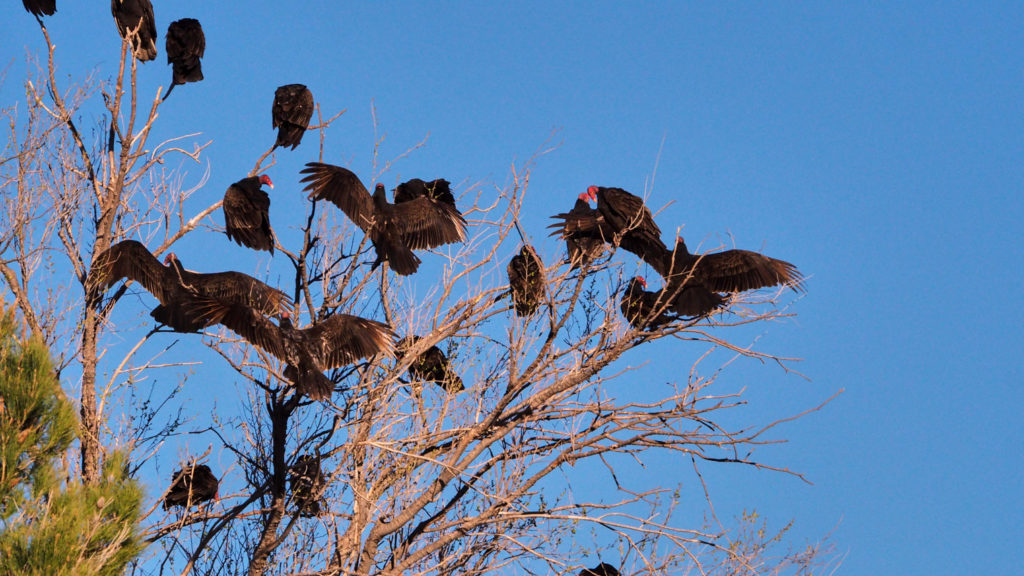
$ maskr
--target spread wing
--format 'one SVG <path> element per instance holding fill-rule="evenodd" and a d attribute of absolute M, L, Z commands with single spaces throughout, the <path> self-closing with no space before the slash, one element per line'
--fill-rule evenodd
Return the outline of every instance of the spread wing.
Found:
<path fill-rule="evenodd" d="M 380 353 L 393 356 L 395 352 L 395 334 L 387 325 L 376 321 L 351 315 L 338 313 L 331 316 L 321 322 L 303 330 L 304 340 L 311 355 L 317 359 L 320 368 L 327 369 L 342 366 L 353 363 L 360 359 Z"/>
<path fill-rule="evenodd" d="M 375 211 L 372 198 L 366 188 L 355 174 L 348 169 L 327 164 L 313 162 L 300 172 L 307 175 L 300 182 L 308 183 L 304 190 L 311 191 L 309 198 L 314 200 L 325 199 L 336 205 L 358 226 L 366 233 L 372 228 L 375 218 Z"/>
<path fill-rule="evenodd" d="M 139 283 L 162 303 L 166 302 L 173 293 L 172 286 L 176 285 L 176 281 L 167 267 L 160 263 L 144 245 L 134 240 L 124 240 L 114 245 L 94 258 L 91 275 L 98 286 L 105 291 L 117 282 L 125 278 Z"/>
<path fill-rule="evenodd" d="M 754 252 L 745 250 L 734 249 L 716 253 L 705 254 L 699 257 L 694 266 L 693 275 L 712 291 L 719 292 L 739 292 L 788 283 L 795 291 L 802 291 L 803 277 L 793 264 Z"/>
<path fill-rule="evenodd" d="M 395 189 L 394 196 L 394 201 L 396 204 L 413 200 L 421 196 L 427 196 L 450 205 L 455 206 L 455 199 L 450 189 L 450 182 L 444 179 L 438 179 L 428 182 L 418 179 L 413 179 L 401 184 Z"/>
<path fill-rule="evenodd" d="M 247 306 L 207 297 L 199 297 L 189 304 L 189 313 L 204 320 L 207 325 L 221 324 L 250 343 L 262 349 L 280 360 L 288 362 L 287 353 L 280 328 L 259 312 Z"/>
<path fill-rule="evenodd" d="M 425 196 L 420 197 L 390 206 L 389 222 L 400 234 L 405 244 L 412 250 L 432 248 L 447 244 L 466 240 L 466 221 L 454 205 Z"/>
<path fill-rule="evenodd" d="M 200 297 L 211 298 L 253 309 L 260 314 L 275 315 L 291 311 L 291 301 L 285 293 L 243 273 L 231 271 L 212 273 L 189 273 L 188 277 L 183 279 L 192 290 Z"/>

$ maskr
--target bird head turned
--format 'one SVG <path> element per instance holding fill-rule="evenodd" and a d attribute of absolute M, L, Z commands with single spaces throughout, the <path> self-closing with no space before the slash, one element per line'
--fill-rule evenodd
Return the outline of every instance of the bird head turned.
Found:
<path fill-rule="evenodd" d="M 265 185 L 272 189 L 275 188 L 269 176 L 265 174 L 259 176 L 259 181 L 261 185 Z"/>
<path fill-rule="evenodd" d="M 169 252 L 165 257 L 163 261 L 164 265 L 170 265 L 173 263 L 178 262 L 178 259 L 175 253 Z"/>
<path fill-rule="evenodd" d="M 586 193 L 590 200 L 591 201 L 596 202 L 597 200 L 598 186 L 589 186 Z"/>
<path fill-rule="evenodd" d="M 635 279 L 642 287 L 646 289 L 647 285 L 646 281 L 645 280 L 642 276 L 637 276 Z"/>

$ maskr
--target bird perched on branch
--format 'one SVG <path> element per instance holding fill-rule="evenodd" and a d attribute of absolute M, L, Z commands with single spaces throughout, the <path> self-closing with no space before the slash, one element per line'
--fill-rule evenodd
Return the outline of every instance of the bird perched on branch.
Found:
<path fill-rule="evenodd" d="M 450 194 L 435 197 L 429 194 L 409 194 L 407 199 L 393 204 L 388 202 L 384 186 L 378 183 L 372 196 L 354 173 L 341 167 L 316 162 L 308 163 L 302 173 L 307 175 L 303 180 L 312 200 L 324 199 L 334 204 L 368 235 L 377 253 L 373 269 L 386 260 L 399 275 L 409 275 L 415 273 L 421 261 L 412 251 L 438 247 L 446 244 L 464 241 L 466 237 L 466 221 L 456 207 Z"/>
<path fill-rule="evenodd" d="M 666 312 L 669 302 L 664 297 L 662 292 L 650 292 L 645 290 L 647 285 L 644 278 L 638 276 L 630 280 L 620 300 L 620 310 L 632 327 L 639 329 L 649 330 L 656 329 L 677 319 L 675 316 Z M 660 312 L 654 313 L 660 308 Z"/>
<path fill-rule="evenodd" d="M 157 54 L 156 41 L 157 33 L 153 8 L 150 0 L 111 0 L 111 11 L 114 17 L 121 37 L 129 39 L 134 57 L 141 61 L 150 61 L 156 58 Z"/>
<path fill-rule="evenodd" d="M 448 358 L 435 344 L 422 352 L 410 365 L 408 371 L 413 378 L 427 382 L 434 382 L 452 394 L 460 392 L 466 389 L 460 376 L 452 370 Z M 399 353 L 404 357 L 421 338 L 417 336 L 408 336 L 400 341 L 398 347 Z"/>
<path fill-rule="evenodd" d="M 273 128 L 279 129 L 274 147 L 290 147 L 294 150 L 300 143 L 304 134 L 307 129 L 314 110 L 314 100 L 311 92 L 304 84 L 290 84 L 277 87 L 272 107 L 272 114 Z"/>
<path fill-rule="evenodd" d="M 190 465 L 173 473 L 169 489 L 163 500 L 163 509 L 168 509 L 173 506 L 191 507 L 193 505 L 218 498 L 219 482 L 207 465 L 202 464 Z"/>
<path fill-rule="evenodd" d="M 535 312 L 543 299 L 545 282 L 542 263 L 532 246 L 524 244 L 517 255 L 513 256 L 507 266 L 507 271 L 511 293 L 516 314 L 520 316 L 529 316 Z"/>
<path fill-rule="evenodd" d="M 203 56 L 205 51 L 205 36 L 198 20 L 190 18 L 184 18 L 171 23 L 168 28 L 165 39 L 165 48 L 168 63 L 172 65 L 172 81 L 163 100 L 167 99 L 175 86 L 191 82 L 198 82 L 204 79 L 200 60 Z"/>
<path fill-rule="evenodd" d="M 320 459 L 313 455 L 306 454 L 298 457 L 289 470 L 289 481 L 293 500 L 301 517 L 314 517 L 320 515 L 323 501 L 323 494 L 326 482 L 321 467 Z"/>
<path fill-rule="evenodd" d="M 37 16 L 52 15 L 56 12 L 56 0 L 23 0 L 24 9 Z"/>
<path fill-rule="evenodd" d="M 590 206 L 591 197 L 587 191 L 579 195 L 572 210 L 567 213 L 557 214 L 551 218 L 561 218 L 564 222 L 554 224 L 548 227 L 557 229 L 551 235 L 558 235 L 565 238 L 570 266 L 574 269 L 582 265 L 588 264 L 604 252 L 604 236 L 600 227 L 592 224 L 598 217 L 597 211 Z"/>
<path fill-rule="evenodd" d="M 210 325 L 210 321 L 191 311 L 197 298 L 213 298 L 250 307 L 262 314 L 280 314 L 290 310 L 290 301 L 286 294 L 240 272 L 199 273 L 185 269 L 174 253 L 168 253 L 163 264 L 142 244 L 133 240 L 123 240 L 94 258 L 90 278 L 101 291 L 107 290 L 115 283 L 125 278 L 139 283 L 161 303 L 151 313 L 154 319 L 180 332 L 194 332 Z"/>
<path fill-rule="evenodd" d="M 267 174 L 245 178 L 229 186 L 223 198 L 223 209 L 225 220 L 225 230 L 228 238 L 239 244 L 257 250 L 266 250 L 273 254 L 275 238 L 269 220 L 270 199 L 268 194 L 261 189 L 261 184 L 273 189 L 273 183 Z"/>

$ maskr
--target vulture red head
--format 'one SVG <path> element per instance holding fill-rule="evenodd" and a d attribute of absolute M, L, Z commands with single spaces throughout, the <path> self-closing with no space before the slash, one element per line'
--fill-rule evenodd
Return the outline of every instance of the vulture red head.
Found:
<path fill-rule="evenodd" d="M 584 193 L 579 194 L 578 199 L 588 203 L 588 205 L 591 200 L 591 197 L 588 192 L 584 192 Z"/>
<path fill-rule="evenodd" d="M 589 186 L 586 193 L 590 201 L 595 202 L 597 201 L 598 186 Z"/>
<path fill-rule="evenodd" d="M 644 278 L 640 276 L 637 276 L 636 279 L 646 290 L 647 284 Z"/>
<path fill-rule="evenodd" d="M 261 185 L 265 185 L 272 189 L 275 188 L 269 176 L 265 174 L 259 176 L 259 181 Z"/>

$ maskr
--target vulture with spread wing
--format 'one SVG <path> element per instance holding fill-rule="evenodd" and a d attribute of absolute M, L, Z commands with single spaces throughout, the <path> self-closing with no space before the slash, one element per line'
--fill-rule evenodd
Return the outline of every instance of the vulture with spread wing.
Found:
<path fill-rule="evenodd" d="M 199 503 L 215 499 L 218 497 L 219 482 L 207 465 L 197 464 L 198 465 L 187 466 L 173 473 L 170 487 L 162 502 L 165 510 L 173 506 L 182 506 L 187 508 Z"/>
<path fill-rule="evenodd" d="M 346 314 L 337 313 L 305 329 L 294 328 L 287 311 L 280 313 L 276 325 L 259 311 L 247 306 L 211 298 L 196 300 L 190 312 L 209 322 L 221 324 L 251 343 L 287 364 L 284 375 L 299 391 L 314 400 L 329 399 L 335 384 L 324 375 L 324 371 L 354 363 L 360 359 L 380 354 L 393 355 L 395 334 L 388 326 L 380 322 Z"/>
<path fill-rule="evenodd" d="M 163 100 L 167 99 L 175 86 L 191 82 L 198 82 L 204 79 L 200 60 L 203 56 L 205 51 L 205 37 L 201 26 L 198 20 L 190 18 L 185 18 L 173 22 L 169 25 L 165 39 L 165 48 L 168 63 L 172 65 L 172 81 Z"/>
<path fill-rule="evenodd" d="M 411 363 L 408 370 L 411 377 L 426 382 L 434 382 L 452 394 L 462 392 L 465 388 L 461 377 L 452 370 L 448 358 L 435 344 L 423 352 Z M 403 356 L 411 350 L 421 338 L 417 336 L 409 336 L 399 342 L 398 349 Z"/>
<path fill-rule="evenodd" d="M 37 16 L 52 15 L 56 12 L 55 0 L 23 0 L 23 4 L 25 9 Z"/>
<path fill-rule="evenodd" d="M 322 471 L 320 459 L 313 455 L 306 454 L 298 457 L 289 470 L 289 480 L 292 497 L 300 516 L 305 517 L 315 517 L 320 515 L 324 499 L 323 495 L 326 484 L 325 476 Z"/>
<path fill-rule="evenodd" d="M 272 114 L 273 128 L 279 129 L 274 147 L 289 147 L 293 150 L 300 144 L 314 111 L 314 100 L 311 92 L 304 84 L 290 84 L 277 87 L 272 107 Z"/>
<path fill-rule="evenodd" d="M 398 185 L 394 191 L 394 200 L 395 204 L 411 201 L 415 200 L 420 197 L 425 196 L 450 205 L 455 207 L 455 199 L 450 189 L 450 182 L 444 179 L 438 179 L 428 182 L 418 179 L 413 179 Z"/>
<path fill-rule="evenodd" d="M 134 56 L 141 61 L 149 61 L 155 59 L 157 55 L 156 41 L 157 33 L 153 8 L 151 0 L 111 0 L 111 11 L 114 17 L 121 37 L 126 39 L 132 31 L 135 35 L 131 37 L 131 45 Z"/>
<path fill-rule="evenodd" d="M 384 186 L 378 183 L 372 196 L 354 173 L 344 168 L 322 163 L 309 163 L 302 173 L 307 175 L 301 182 L 309 182 L 305 189 L 311 191 L 310 199 L 316 200 L 325 199 L 336 205 L 358 226 L 368 235 L 375 248 L 377 258 L 373 264 L 373 269 L 385 260 L 401 276 L 415 273 L 421 261 L 412 250 L 429 249 L 466 239 L 466 221 L 453 203 L 446 198 L 436 198 L 428 194 L 420 195 L 393 204 L 388 202 Z"/>
<path fill-rule="evenodd" d="M 270 199 L 268 194 L 261 189 L 261 184 L 273 189 L 273 183 L 267 175 L 246 177 L 228 187 L 223 200 L 223 209 L 225 220 L 225 230 L 228 238 L 239 244 L 257 250 L 267 250 L 273 255 L 275 238 L 270 225 L 269 216 Z"/>
<path fill-rule="evenodd" d="M 674 315 L 668 313 L 668 301 L 664 299 L 662 292 L 650 292 L 645 290 L 646 282 L 643 278 L 638 276 L 630 280 L 620 300 L 620 310 L 631 326 L 635 328 L 648 330 L 656 329 L 677 319 Z M 655 310 L 664 309 L 656 315 Z"/>
<path fill-rule="evenodd" d="M 142 244 L 133 240 L 123 240 L 95 257 L 92 267 L 92 281 L 103 291 L 125 278 L 139 283 L 161 303 L 151 314 L 157 321 L 179 332 L 193 332 L 210 325 L 211 321 L 192 311 L 197 298 L 213 298 L 254 308 L 261 314 L 279 314 L 289 311 L 290 301 L 286 294 L 240 272 L 200 273 L 186 270 L 174 253 L 168 253 L 164 265 Z"/>
<path fill-rule="evenodd" d="M 530 316 L 536 311 L 543 299 L 545 282 L 542 263 L 532 246 L 524 244 L 518 254 L 511 259 L 507 266 L 507 270 L 510 288 L 516 314 L 520 316 Z"/>

